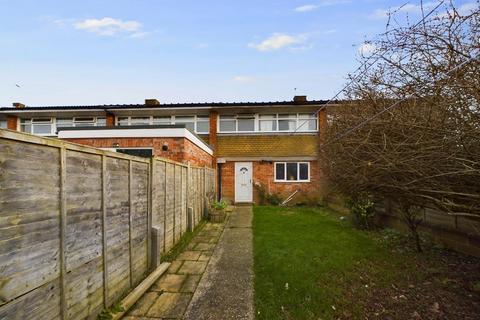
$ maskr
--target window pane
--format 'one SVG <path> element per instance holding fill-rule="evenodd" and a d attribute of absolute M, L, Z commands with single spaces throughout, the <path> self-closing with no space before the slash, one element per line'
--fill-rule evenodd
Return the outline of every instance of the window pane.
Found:
<path fill-rule="evenodd" d="M 285 164 L 283 163 L 276 163 L 276 180 L 285 180 Z"/>
<path fill-rule="evenodd" d="M 51 123 L 51 119 L 49 118 L 39 118 L 35 119 L 32 119 L 32 123 L 45 123 L 43 124 Z"/>
<path fill-rule="evenodd" d="M 299 119 L 315 119 L 316 117 L 315 113 L 311 114 L 305 113 L 301 113 L 303 114 L 299 114 Z"/>
<path fill-rule="evenodd" d="M 309 169 L 308 163 L 300 163 L 299 166 L 299 171 L 300 180 L 308 180 L 309 178 L 309 172 L 308 167 Z"/>
<path fill-rule="evenodd" d="M 312 131 L 317 129 L 316 125 L 317 121 L 312 119 L 308 120 L 299 119 L 298 130 L 301 131 Z"/>
<path fill-rule="evenodd" d="M 94 118 L 90 117 L 75 117 L 74 121 L 77 122 L 87 122 L 92 123 L 94 122 Z"/>
<path fill-rule="evenodd" d="M 56 126 L 57 128 L 64 127 L 72 127 L 73 125 L 73 119 L 71 118 L 57 118 L 56 121 Z"/>
<path fill-rule="evenodd" d="M 292 181 L 293 181 L 297 180 L 298 174 L 297 170 L 298 168 L 297 163 L 287 163 L 287 180 Z"/>
<path fill-rule="evenodd" d="M 153 122 L 154 124 L 165 125 L 170 125 L 171 123 L 171 118 L 170 116 L 167 116 L 163 117 L 155 117 L 153 118 Z"/>
<path fill-rule="evenodd" d="M 99 126 L 106 126 L 106 118 L 97 118 L 96 125 Z"/>
<path fill-rule="evenodd" d="M 207 121 L 198 121 L 197 124 L 197 132 L 202 133 L 208 133 L 209 131 L 209 122 Z"/>
<path fill-rule="evenodd" d="M 259 124 L 260 128 L 260 131 L 276 131 L 276 120 L 260 120 Z"/>
<path fill-rule="evenodd" d="M 31 133 L 38 134 L 51 134 L 51 125 L 49 124 L 37 124 L 33 125 L 33 132 Z"/>
<path fill-rule="evenodd" d="M 297 118 L 296 114 L 279 114 L 278 117 L 280 119 L 295 119 Z"/>
<path fill-rule="evenodd" d="M 224 120 L 222 119 L 229 120 L 234 120 L 235 118 L 235 116 L 233 115 L 220 115 L 220 120 Z"/>
<path fill-rule="evenodd" d="M 279 130 L 282 131 L 292 131 L 296 129 L 296 120 L 279 120 L 278 122 Z"/>
<path fill-rule="evenodd" d="M 29 124 L 21 124 L 20 127 L 20 129 L 22 132 L 31 133 L 31 125 Z"/>
<path fill-rule="evenodd" d="M 2 120 L 1 122 L 0 120 L 0 128 L 5 129 L 7 128 L 7 121 Z"/>
<path fill-rule="evenodd" d="M 175 122 L 178 123 L 194 122 L 195 120 L 193 116 L 176 116 L 175 118 Z"/>
<path fill-rule="evenodd" d="M 118 125 L 120 125 L 127 126 L 128 124 L 128 117 L 119 117 L 118 120 Z"/>
<path fill-rule="evenodd" d="M 255 122 L 254 118 L 245 118 L 247 119 L 242 118 L 238 118 L 238 131 L 254 131 L 255 127 Z"/>
<path fill-rule="evenodd" d="M 220 120 L 220 123 L 219 128 L 221 132 L 236 131 L 235 124 L 236 123 L 235 120 Z"/>
<path fill-rule="evenodd" d="M 176 123 L 179 124 L 184 124 L 186 129 L 187 129 L 193 132 L 195 131 L 195 123 L 193 122 L 191 123 Z"/>
<path fill-rule="evenodd" d="M 149 125 L 150 123 L 150 117 L 131 117 L 130 121 L 131 125 Z"/>

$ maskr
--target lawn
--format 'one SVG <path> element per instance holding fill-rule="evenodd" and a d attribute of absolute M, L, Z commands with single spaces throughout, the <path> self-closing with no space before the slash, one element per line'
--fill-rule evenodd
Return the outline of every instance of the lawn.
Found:
<path fill-rule="evenodd" d="M 254 207 L 254 245 L 255 303 L 257 319 L 363 319 L 367 318 L 386 319 L 476 319 L 480 313 L 479 295 L 474 288 L 480 280 L 480 260 L 437 249 L 420 254 L 406 248 L 400 237 L 392 233 L 367 232 L 354 229 L 348 221 L 342 221 L 339 216 L 325 209 L 265 207 Z"/>

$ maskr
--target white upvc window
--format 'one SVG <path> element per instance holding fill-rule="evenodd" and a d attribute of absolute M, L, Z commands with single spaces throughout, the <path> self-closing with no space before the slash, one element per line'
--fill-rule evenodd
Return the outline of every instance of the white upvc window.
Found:
<path fill-rule="evenodd" d="M 178 115 L 176 116 L 165 116 L 135 117 L 129 116 L 121 117 L 117 117 L 117 125 L 124 126 L 147 125 L 160 125 L 183 124 L 188 129 L 194 132 L 199 133 L 209 133 L 209 116 L 183 115 Z"/>
<path fill-rule="evenodd" d="M 106 118 L 102 117 L 76 117 L 72 118 L 58 118 L 54 119 L 55 123 L 56 130 L 57 132 L 59 128 L 66 127 L 78 127 L 101 126 L 106 126 Z"/>
<path fill-rule="evenodd" d="M 310 182 L 310 162 L 274 162 L 274 182 Z"/>
<path fill-rule="evenodd" d="M 196 116 L 196 132 L 199 133 L 207 133 L 208 135 L 210 128 L 210 120 L 209 116 Z"/>
<path fill-rule="evenodd" d="M 223 133 L 250 132 L 313 132 L 317 131 L 317 117 L 315 113 L 287 113 L 283 114 L 266 114 L 244 115 L 220 115 L 218 119 L 218 132 Z"/>
<path fill-rule="evenodd" d="M 27 133 L 35 134 L 45 136 L 51 136 L 55 135 L 53 123 L 53 118 L 34 118 L 30 119 L 20 119 L 20 130 Z"/>

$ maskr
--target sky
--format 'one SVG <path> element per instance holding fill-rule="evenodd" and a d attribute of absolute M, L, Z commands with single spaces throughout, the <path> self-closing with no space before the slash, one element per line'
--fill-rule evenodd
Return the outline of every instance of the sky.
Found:
<path fill-rule="evenodd" d="M 290 101 L 294 95 L 307 95 L 309 100 L 331 98 L 346 82 L 346 75 L 357 68 L 359 51 L 367 51 L 371 49 L 363 43 L 385 30 L 388 10 L 404 5 L 400 11 L 414 21 L 420 18 L 420 1 L 350 0 L 240 0 L 84 0 L 80 1 L 26 0 L 0 0 L 0 106 L 9 106 L 16 101 L 32 106 L 142 103 L 147 98 L 155 98 L 164 103 L 189 102 Z M 454 1 L 459 6 L 475 6 L 475 1 Z M 424 1 L 428 7 L 435 5 L 436 1 Z"/>

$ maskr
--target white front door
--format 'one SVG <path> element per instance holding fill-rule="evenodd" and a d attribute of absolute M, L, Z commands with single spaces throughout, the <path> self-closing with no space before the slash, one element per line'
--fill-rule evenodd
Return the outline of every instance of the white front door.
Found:
<path fill-rule="evenodd" d="M 253 196 L 252 173 L 252 162 L 235 162 L 235 202 L 253 202 Z"/>

